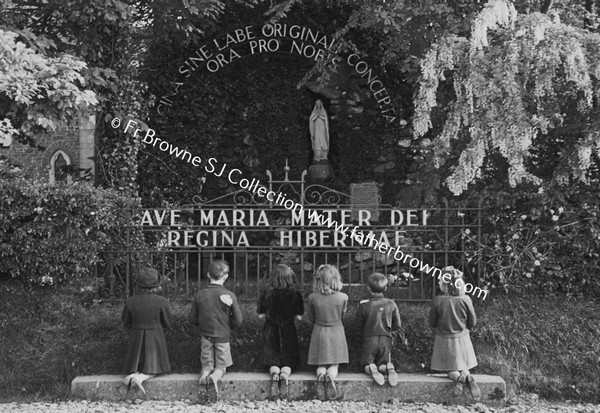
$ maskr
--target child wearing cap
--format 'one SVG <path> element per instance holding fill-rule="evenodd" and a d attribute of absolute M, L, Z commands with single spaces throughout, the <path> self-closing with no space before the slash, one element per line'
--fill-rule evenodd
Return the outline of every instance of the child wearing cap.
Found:
<path fill-rule="evenodd" d="M 388 280 L 386 276 L 380 273 L 372 273 L 368 279 L 368 287 L 371 293 L 370 298 L 360 301 L 356 316 L 358 325 L 362 328 L 362 351 L 361 364 L 367 374 L 371 375 L 374 381 L 380 385 L 385 384 L 385 374 L 391 386 L 396 386 L 398 382 L 398 377 L 391 359 L 392 339 L 392 331 L 399 329 L 401 325 L 398 307 L 394 301 L 382 296 L 388 285 Z"/>
<path fill-rule="evenodd" d="M 171 316 L 168 300 L 164 297 L 154 294 L 160 290 L 160 279 L 159 274 L 154 268 L 144 268 L 139 271 L 137 279 L 138 294 L 127 298 L 122 314 L 122 324 L 130 330 L 129 343 L 125 360 L 125 372 L 130 374 L 123 380 L 130 390 L 132 384 L 136 385 L 145 395 L 146 392 L 142 383 L 158 374 L 168 373 L 171 369 L 167 350 L 167 346 L 163 328 L 171 329 Z"/>
<path fill-rule="evenodd" d="M 192 324 L 199 327 L 201 339 L 201 361 L 202 367 L 200 381 L 200 386 L 208 386 L 206 390 L 213 391 L 218 395 L 218 389 L 217 382 L 223 375 L 228 367 L 232 365 L 230 346 L 230 339 L 231 331 L 239 327 L 242 322 L 242 314 L 234 293 L 224 288 L 223 284 L 228 277 L 229 269 L 228 262 L 221 260 L 216 260 L 209 263 L 208 274 L 210 281 L 208 286 L 197 293 L 192 303 L 189 320 Z"/>

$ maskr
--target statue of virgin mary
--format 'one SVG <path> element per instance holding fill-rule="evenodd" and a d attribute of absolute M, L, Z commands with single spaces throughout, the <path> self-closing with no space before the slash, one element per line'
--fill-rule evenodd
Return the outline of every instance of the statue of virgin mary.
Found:
<path fill-rule="evenodd" d="M 309 120 L 309 127 L 311 136 L 312 146 L 314 154 L 313 159 L 315 161 L 327 160 L 329 145 L 329 129 L 327 113 L 323 105 L 322 100 L 317 99 Z"/>

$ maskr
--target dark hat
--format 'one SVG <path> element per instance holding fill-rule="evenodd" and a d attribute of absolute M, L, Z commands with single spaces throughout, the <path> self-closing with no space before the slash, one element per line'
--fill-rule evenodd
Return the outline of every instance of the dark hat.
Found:
<path fill-rule="evenodd" d="M 160 286 L 160 277 L 158 271 L 152 268 L 148 267 L 140 270 L 138 274 L 137 281 L 138 286 L 142 288 L 152 288 Z"/>

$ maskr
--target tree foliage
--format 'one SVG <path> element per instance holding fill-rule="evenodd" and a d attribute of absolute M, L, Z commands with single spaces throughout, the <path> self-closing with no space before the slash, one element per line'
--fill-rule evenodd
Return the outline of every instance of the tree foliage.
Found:
<path fill-rule="evenodd" d="M 492 0 L 475 19 L 470 38 L 452 36 L 436 43 L 421 62 L 420 88 L 415 101 L 414 130 L 417 137 L 423 136 L 432 126 L 432 109 L 440 103 L 444 83 L 451 85 L 453 92 L 451 102 L 444 102 L 448 108 L 442 130 L 434 139 L 433 159 L 437 167 L 444 165 L 452 167 L 452 174 L 445 180 L 448 187 L 455 195 L 464 192 L 470 183 L 481 177 L 486 156 L 498 153 L 508 162 L 508 181 L 512 187 L 521 182 L 540 183 L 540 177 L 532 173 L 531 156 L 539 137 L 575 118 L 582 123 L 581 136 L 571 135 L 565 138 L 561 146 L 562 160 L 555 168 L 553 178 L 560 183 L 567 182 L 571 178 L 587 182 L 587 173 L 592 163 L 592 155 L 600 153 L 600 136 L 596 116 L 597 81 L 600 74 L 600 35 L 562 23 L 556 18 L 540 13 L 518 15 L 512 4 L 504 0 Z M 458 146 L 462 148 L 457 161 L 454 152 Z"/>
<path fill-rule="evenodd" d="M 86 63 L 66 53 L 55 57 L 46 56 L 18 40 L 18 34 L 0 29 L 0 119 L 0 140 L 11 142 L 12 138 L 31 137 L 33 133 L 48 130 L 55 130 L 58 122 L 72 118 L 78 113 L 86 111 L 98 103 L 95 92 L 85 88 L 86 83 L 81 73 L 86 69 Z"/>

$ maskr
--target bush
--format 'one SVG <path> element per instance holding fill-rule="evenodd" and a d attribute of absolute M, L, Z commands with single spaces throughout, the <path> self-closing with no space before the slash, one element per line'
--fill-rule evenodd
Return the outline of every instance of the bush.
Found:
<path fill-rule="evenodd" d="M 114 246 L 124 243 L 117 236 L 117 227 L 132 224 L 131 208 L 135 206 L 136 200 L 113 190 L 97 188 L 86 183 L 78 182 L 71 184 L 52 184 L 32 182 L 22 178 L 0 179 L 0 205 L 2 212 L 0 216 L 0 274 L 34 284 L 59 284 L 71 277 L 78 277 L 88 274 L 92 265 L 99 261 L 99 252 L 109 245 Z"/>
<path fill-rule="evenodd" d="M 485 269 L 483 276 L 483 285 L 492 288 L 501 288 L 506 291 L 526 288 L 537 291 L 566 293 L 567 297 L 600 293 L 600 280 L 593 272 L 600 264 L 600 196 L 595 188 L 578 185 L 570 188 L 535 190 L 526 186 L 508 191 L 490 187 L 483 195 L 484 221 L 482 231 L 482 240 L 477 240 L 470 234 L 462 234 L 466 244 L 472 243 L 471 248 L 481 248 Z"/>

